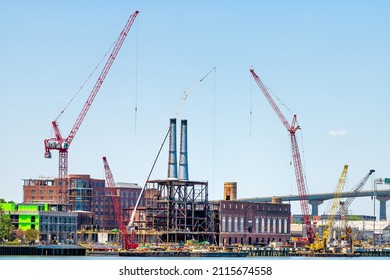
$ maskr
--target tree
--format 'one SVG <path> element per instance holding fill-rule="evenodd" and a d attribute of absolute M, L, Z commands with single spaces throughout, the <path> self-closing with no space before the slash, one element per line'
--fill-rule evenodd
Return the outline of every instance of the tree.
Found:
<path fill-rule="evenodd" d="M 31 243 L 29 244 L 34 244 L 35 242 L 38 238 L 40 234 L 41 233 L 37 230 L 33 229 L 28 229 L 26 232 L 25 237 L 27 242 Z"/>
<path fill-rule="evenodd" d="M 7 241 L 13 240 L 13 234 L 14 228 L 12 224 L 11 225 L 11 220 L 10 216 L 5 214 L 0 210 L 0 242 L 3 243 Z"/>
<path fill-rule="evenodd" d="M 349 221 L 359 221 L 363 219 L 357 215 L 349 215 L 348 218 Z"/>
<path fill-rule="evenodd" d="M 23 230 L 19 229 L 18 228 L 15 232 L 15 239 L 19 240 L 23 243 L 24 243 L 26 234 L 25 233 Z"/>

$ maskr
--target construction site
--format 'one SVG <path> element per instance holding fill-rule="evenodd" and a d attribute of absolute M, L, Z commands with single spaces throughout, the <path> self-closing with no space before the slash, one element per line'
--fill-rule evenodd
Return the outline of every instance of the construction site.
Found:
<path fill-rule="evenodd" d="M 69 174 L 68 155 L 69 149 L 113 63 L 138 14 L 136 10 L 129 18 L 119 36 L 89 96 L 66 138 L 60 131 L 57 119 L 51 122 L 55 137 L 44 139 L 44 157 L 50 159 L 53 151 L 58 151 L 58 178 L 23 179 L 23 204 L 2 203 L 2 209 L 8 214 L 15 229 L 35 229 L 41 232 L 36 241 L 46 245 L 82 245 L 90 252 L 117 252 L 155 249 L 180 248 L 181 255 L 185 246 L 197 246 L 205 250 L 232 252 L 232 248 L 246 252 L 245 256 L 300 255 L 352 254 L 358 251 L 363 254 L 362 248 L 380 246 L 384 248 L 390 243 L 390 226 L 386 218 L 386 203 L 390 198 L 390 192 L 377 192 L 371 197 L 380 201 L 381 221 L 368 221 L 374 224 L 368 235 L 361 234 L 360 226 L 349 221 L 348 209 L 354 199 L 360 195 L 364 186 L 375 171 L 371 169 L 345 197 L 345 187 L 348 168 L 347 163 L 343 168 L 332 195 L 330 207 L 322 217 L 318 213 L 318 206 L 324 202 L 325 198 L 313 198 L 309 196 L 301 154 L 295 134 L 301 130 L 295 113 L 290 123 L 286 118 L 253 68 L 249 68 L 249 73 L 288 133 L 292 159 L 301 213 L 299 219 L 295 222 L 291 210 L 291 201 L 274 196 L 271 201 L 263 201 L 259 198 L 246 199 L 237 197 L 239 182 L 227 181 L 224 186 L 224 198 L 216 200 L 209 200 L 209 180 L 190 179 L 188 139 L 188 119 L 181 119 L 178 150 L 177 117 L 170 118 L 167 132 L 144 185 L 116 182 L 106 157 L 102 156 L 105 175 L 104 179 L 91 178 L 89 174 Z M 168 158 L 166 178 L 152 179 L 153 169 L 168 139 Z M 215 66 L 189 91 L 185 92 L 178 110 L 182 109 L 183 104 L 194 88 L 215 71 Z M 380 179 L 379 183 L 389 184 L 389 180 Z M 388 256 L 390 251 L 382 250 Z"/>

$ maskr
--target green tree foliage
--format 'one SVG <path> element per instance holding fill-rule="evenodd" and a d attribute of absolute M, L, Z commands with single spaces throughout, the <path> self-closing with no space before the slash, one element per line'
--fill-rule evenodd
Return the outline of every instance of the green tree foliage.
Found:
<path fill-rule="evenodd" d="M 362 220 L 359 216 L 355 215 L 349 215 L 348 218 L 349 221 L 358 221 Z"/>
<path fill-rule="evenodd" d="M 6 215 L 0 211 L 0 243 L 4 243 L 4 242 L 13 240 L 13 237 L 14 227 L 12 226 L 10 217 L 7 215 Z"/>
<path fill-rule="evenodd" d="M 26 241 L 32 244 L 38 239 L 39 235 L 40 234 L 38 230 L 32 229 L 28 229 L 25 234 L 25 237 Z"/>

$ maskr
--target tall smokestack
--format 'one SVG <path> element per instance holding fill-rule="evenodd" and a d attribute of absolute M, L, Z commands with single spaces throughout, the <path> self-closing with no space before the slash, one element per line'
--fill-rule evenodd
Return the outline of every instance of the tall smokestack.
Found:
<path fill-rule="evenodd" d="M 189 179 L 188 172 L 188 161 L 187 140 L 187 120 L 182 120 L 181 123 L 181 136 L 180 151 L 179 172 L 179 179 L 182 180 L 187 180 Z"/>
<path fill-rule="evenodd" d="M 178 178 L 177 173 L 177 156 L 176 137 L 176 119 L 170 119 L 170 132 L 169 151 L 168 171 L 168 178 Z"/>

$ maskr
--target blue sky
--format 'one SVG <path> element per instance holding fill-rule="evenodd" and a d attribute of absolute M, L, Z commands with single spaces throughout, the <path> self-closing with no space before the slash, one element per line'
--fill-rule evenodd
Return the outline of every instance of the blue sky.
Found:
<path fill-rule="evenodd" d="M 345 189 L 351 189 L 371 169 L 377 170 L 364 189 L 372 188 L 374 178 L 390 177 L 389 158 L 390 133 L 388 129 L 389 112 L 390 40 L 390 3 L 386 1 L 100 1 L 16 1 L 0 2 L 0 52 L 2 56 L 0 82 L 0 103 L 2 135 L 0 139 L 1 171 L 0 198 L 22 202 L 22 178 L 57 177 L 58 153 L 50 160 L 44 158 L 43 140 L 52 136 L 51 123 L 70 100 L 118 36 L 129 16 L 136 10 L 140 12 L 103 85 L 69 149 L 69 173 L 91 174 L 94 178 L 104 178 L 102 156 L 107 156 L 116 181 L 144 183 L 183 93 L 215 66 L 216 70 L 194 89 L 178 118 L 188 120 L 190 179 L 209 181 L 210 199 L 222 199 L 224 181 L 237 181 L 239 198 L 248 197 L 297 194 L 288 133 L 252 79 L 249 70 L 251 64 L 264 83 L 297 117 L 302 130 L 297 136 L 304 162 L 309 193 L 334 191 L 344 164 L 350 165 Z M 100 72 L 100 67 L 58 122 L 63 136 L 68 135 Z M 359 198 L 349 207 L 354 214 L 373 214 L 373 204 L 370 198 Z M 166 178 L 168 150 L 165 146 L 153 173 L 152 179 Z M 289 122 L 293 116 L 278 103 Z M 298 204 L 292 204 L 293 213 L 301 212 Z M 325 202 L 320 212 L 326 211 Z"/>

